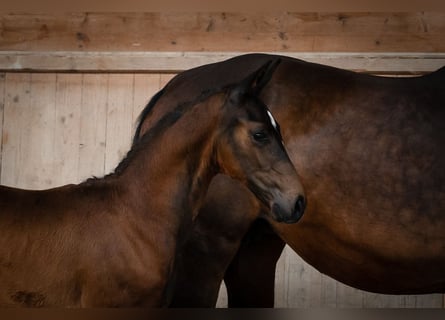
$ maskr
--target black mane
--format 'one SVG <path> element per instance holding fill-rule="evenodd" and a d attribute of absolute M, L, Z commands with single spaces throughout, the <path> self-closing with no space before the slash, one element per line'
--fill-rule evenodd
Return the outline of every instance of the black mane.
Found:
<path fill-rule="evenodd" d="M 223 92 L 223 90 L 219 88 L 212 90 L 203 90 L 200 95 L 193 100 L 180 103 L 171 111 L 166 114 L 158 121 L 146 132 L 141 136 L 141 130 L 142 124 L 147 117 L 148 116 L 158 100 L 163 95 L 164 89 L 155 94 L 141 113 L 138 119 L 138 123 L 131 148 L 126 155 L 110 175 L 119 174 L 130 164 L 133 157 L 146 147 L 147 143 L 153 139 L 160 131 L 170 127 L 175 123 L 187 112 L 197 104 L 207 99 L 211 96 L 219 92 Z"/>
<path fill-rule="evenodd" d="M 154 95 L 142 111 L 138 118 L 138 122 L 137 126 L 132 142 L 132 146 L 134 146 L 139 139 L 141 130 L 142 124 L 157 102 L 164 92 L 164 88 L 163 88 Z"/>

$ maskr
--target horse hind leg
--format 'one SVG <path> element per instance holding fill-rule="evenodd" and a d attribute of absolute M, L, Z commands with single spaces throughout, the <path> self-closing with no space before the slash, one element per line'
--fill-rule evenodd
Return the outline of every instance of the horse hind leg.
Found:
<path fill-rule="evenodd" d="M 232 308 L 245 307 L 273 308 L 274 304 L 275 269 L 276 264 L 285 246 L 285 242 L 273 232 L 270 226 L 266 221 L 258 219 L 253 224 L 245 236 L 237 253 L 226 271 L 224 279 L 227 288 L 228 302 L 228 307 Z"/>

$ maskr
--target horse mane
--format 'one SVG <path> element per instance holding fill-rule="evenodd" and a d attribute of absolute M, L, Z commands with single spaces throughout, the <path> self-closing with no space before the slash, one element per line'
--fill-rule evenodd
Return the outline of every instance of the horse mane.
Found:
<path fill-rule="evenodd" d="M 193 100 L 180 103 L 171 111 L 167 113 L 151 128 L 141 136 L 140 136 L 142 124 L 162 94 L 163 90 L 159 91 L 150 101 L 141 113 L 139 117 L 138 124 L 131 148 L 112 173 L 109 174 L 105 177 L 122 173 L 127 168 L 134 156 L 144 149 L 149 142 L 151 141 L 163 130 L 170 127 L 177 122 L 180 118 L 197 104 L 205 100 L 212 95 L 219 92 L 223 92 L 223 89 L 217 88 L 212 90 L 204 90 Z"/>
<path fill-rule="evenodd" d="M 137 123 L 137 127 L 132 141 L 132 146 L 136 144 L 140 137 L 140 133 L 142 128 L 142 125 L 145 120 L 159 99 L 163 94 L 165 90 L 165 88 L 163 88 L 154 95 L 147 104 L 142 111 L 138 117 Z"/>
<path fill-rule="evenodd" d="M 164 88 L 154 95 L 138 117 L 138 122 L 136 131 L 132 141 L 132 145 L 130 149 L 114 170 L 115 171 L 109 173 L 102 177 L 93 176 L 85 180 L 84 183 L 94 183 L 94 181 L 103 180 L 101 179 L 112 177 L 121 173 L 127 168 L 134 156 L 144 149 L 147 143 L 149 143 L 158 132 L 173 125 L 177 121 L 189 110 L 195 105 L 205 100 L 210 96 L 218 92 L 222 92 L 226 87 L 222 89 L 204 90 L 194 100 L 183 102 L 177 105 L 176 108 L 164 115 L 157 123 L 141 136 L 140 135 L 142 129 L 142 125 L 144 121 L 148 116 L 158 100 L 163 95 Z"/>

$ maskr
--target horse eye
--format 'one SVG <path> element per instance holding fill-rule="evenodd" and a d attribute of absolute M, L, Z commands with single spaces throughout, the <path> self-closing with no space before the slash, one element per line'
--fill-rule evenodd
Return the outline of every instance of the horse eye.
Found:
<path fill-rule="evenodd" d="M 268 138 L 267 134 L 263 131 L 260 131 L 253 133 L 253 137 L 255 141 L 262 142 L 267 141 L 268 139 Z"/>

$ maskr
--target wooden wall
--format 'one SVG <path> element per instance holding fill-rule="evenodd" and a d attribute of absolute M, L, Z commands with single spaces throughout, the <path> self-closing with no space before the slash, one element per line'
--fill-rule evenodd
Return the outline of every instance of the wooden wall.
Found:
<path fill-rule="evenodd" d="M 2 129 L 0 182 L 5 185 L 36 189 L 48 188 L 62 184 L 78 182 L 94 175 L 101 176 L 112 171 L 129 149 L 137 117 L 152 95 L 160 89 L 172 75 L 168 74 L 105 74 L 43 73 L 2 73 L 0 77 L 0 112 Z"/>
<path fill-rule="evenodd" d="M 443 13 L 426 12 L 412 13 L 271 13 L 193 13 L 171 13 L 81 13 L 50 15 L 46 14 L 6 14 L 1 17 L 2 27 L 2 39 L 1 50 L 52 51 L 141 51 L 147 52 L 194 51 L 208 52 L 231 51 L 326 52 L 445 52 Z"/>
<path fill-rule="evenodd" d="M 129 148 L 137 116 L 152 95 L 164 85 L 176 72 L 198 65 L 224 59 L 239 53 L 254 51 L 277 52 L 318 62 L 371 73 L 396 74 L 421 74 L 445 65 L 445 13 L 325 13 L 236 14 L 219 13 L 205 14 L 149 13 L 117 14 L 78 13 L 57 15 L 37 14 L 0 14 L 0 184 L 24 188 L 41 189 L 68 183 L 79 182 L 93 175 L 100 176 L 113 170 Z M 444 295 L 392 296 L 372 294 L 351 288 L 319 273 L 303 261 L 290 249 L 286 248 L 277 266 L 276 285 L 276 307 L 443 307 Z M 223 286 L 218 305 L 225 306 L 226 298 Z"/>
<path fill-rule="evenodd" d="M 408 13 L 284 13 L 267 14 L 245 13 L 198 13 L 194 14 L 164 13 L 79 13 L 51 15 L 47 14 L 0 14 L 0 69 L 4 70 L 134 72 L 168 72 L 184 70 L 199 65 L 224 59 L 242 52 L 275 52 L 350 69 L 387 73 L 407 72 L 420 73 L 445 65 L 445 14 L 430 12 Z"/>

